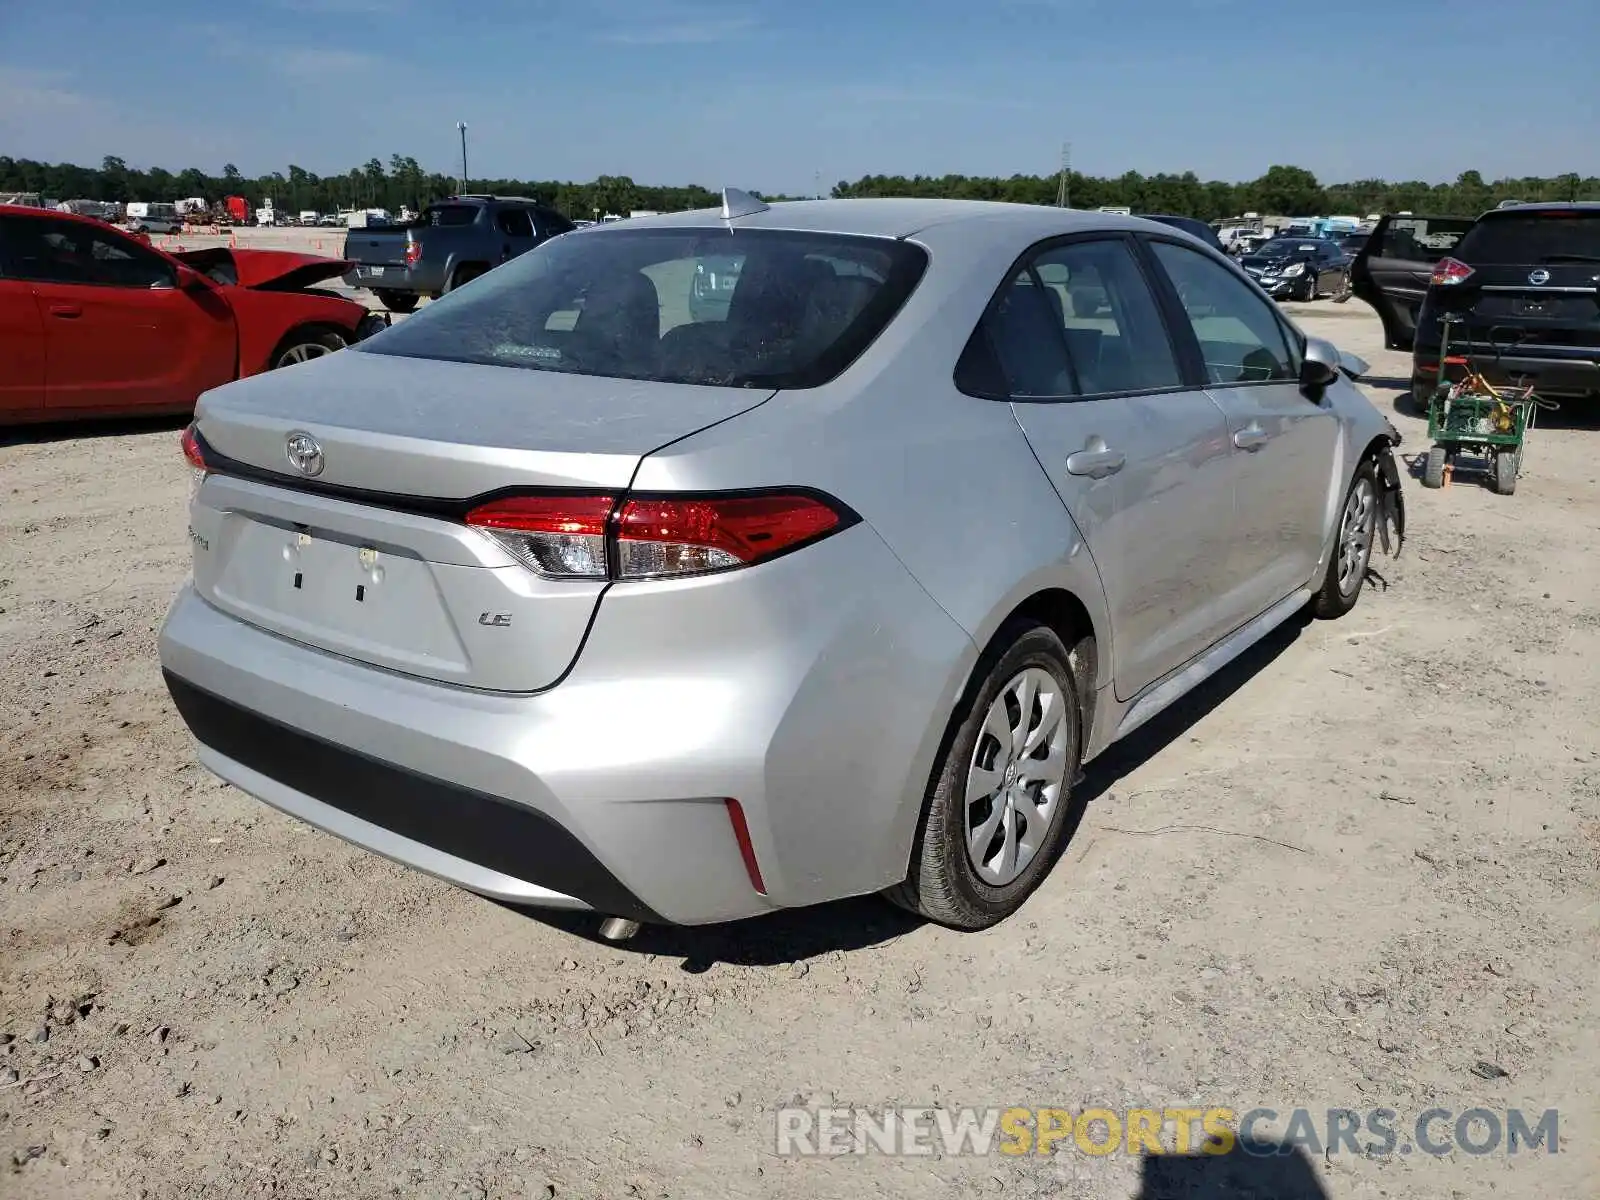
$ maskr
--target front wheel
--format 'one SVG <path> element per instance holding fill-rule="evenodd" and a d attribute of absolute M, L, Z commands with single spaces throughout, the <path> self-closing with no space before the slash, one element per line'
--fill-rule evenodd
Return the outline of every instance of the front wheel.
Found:
<path fill-rule="evenodd" d="M 1440 489 L 1443 485 L 1444 471 L 1448 461 L 1448 451 L 1443 445 L 1435 445 L 1430 450 L 1425 465 L 1422 480 L 1423 486 L 1432 489 Z"/>
<path fill-rule="evenodd" d="M 1321 586 L 1312 601 L 1314 615 L 1321 619 L 1332 619 L 1345 615 L 1355 606 L 1366 578 L 1378 519 L 1378 485 L 1376 469 L 1371 460 L 1365 460 L 1358 468 L 1347 492 L 1332 554 Z"/>
<path fill-rule="evenodd" d="M 1304 302 L 1312 302 L 1316 300 L 1318 293 L 1317 279 L 1316 274 L 1309 272 L 1299 290 L 1298 299 Z"/>
<path fill-rule="evenodd" d="M 1520 464 L 1521 451 L 1501 450 L 1495 453 L 1493 476 L 1493 489 L 1498 495 L 1509 496 L 1515 493 Z"/>
<path fill-rule="evenodd" d="M 290 335 L 275 354 L 271 364 L 273 369 L 292 366 L 334 353 L 346 346 L 346 340 L 335 333 L 323 331 L 307 331 Z"/>
<path fill-rule="evenodd" d="M 890 900 L 945 926 L 970 931 L 990 927 L 1016 911 L 1048 873 L 1064 833 L 1070 791 L 1078 772 L 1081 754 L 1079 693 L 1067 649 L 1052 628 L 1032 620 L 1017 620 L 1000 631 L 976 689 L 955 716 L 921 820 L 906 881 L 887 893 Z"/>

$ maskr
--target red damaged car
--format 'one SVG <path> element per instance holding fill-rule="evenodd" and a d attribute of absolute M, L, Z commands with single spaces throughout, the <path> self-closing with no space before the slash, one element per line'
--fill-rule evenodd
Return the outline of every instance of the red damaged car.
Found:
<path fill-rule="evenodd" d="M 333 352 L 386 326 L 388 317 L 313 285 L 340 276 L 351 265 L 341 260 L 283 251 L 217 248 L 169 255 L 101 221 L 54 211 L 0 206 L 0 424 L 190 410 L 201 393 L 235 379 Z"/>

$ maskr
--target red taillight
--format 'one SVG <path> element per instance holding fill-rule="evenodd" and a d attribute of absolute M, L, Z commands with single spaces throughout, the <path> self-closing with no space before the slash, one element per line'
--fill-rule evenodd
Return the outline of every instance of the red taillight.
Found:
<path fill-rule="evenodd" d="M 775 494 L 771 495 L 692 498 L 631 499 L 622 507 L 617 532 L 621 578 L 658 577 L 721 570 L 762 561 L 833 531 L 843 521 L 840 513 L 827 503 L 804 494 Z"/>
<path fill-rule="evenodd" d="M 742 807 L 736 799 L 725 799 L 726 808 L 742 860 L 754 890 L 759 894 L 766 895 L 765 885 L 755 853 L 748 826 Z"/>
<path fill-rule="evenodd" d="M 1430 280 L 1431 284 L 1437 286 L 1460 284 L 1474 273 L 1474 269 L 1466 264 L 1451 257 L 1445 257 L 1438 262 L 1433 269 Z"/>
<path fill-rule="evenodd" d="M 419 241 L 410 241 L 406 246 L 404 255 L 406 265 L 409 267 L 413 266 L 419 261 L 422 251 L 422 247 Z"/>
<path fill-rule="evenodd" d="M 549 577 L 601 579 L 607 578 L 606 525 L 616 500 L 610 496 L 563 496 L 523 495 L 492 501 L 470 511 L 466 517 L 467 524 L 488 531 L 521 562 L 538 573 Z"/>
<path fill-rule="evenodd" d="M 823 537 L 848 523 L 847 511 L 806 493 L 786 493 L 626 498 L 613 520 L 616 500 L 610 496 L 517 495 L 486 503 L 467 513 L 466 523 L 492 534 L 522 563 L 547 578 L 644 579 L 702 574 L 756 564 Z"/>
<path fill-rule="evenodd" d="M 191 424 L 184 431 L 181 438 L 181 444 L 184 455 L 190 466 L 201 472 L 206 472 L 209 468 L 204 456 L 203 449 L 195 426 Z"/>

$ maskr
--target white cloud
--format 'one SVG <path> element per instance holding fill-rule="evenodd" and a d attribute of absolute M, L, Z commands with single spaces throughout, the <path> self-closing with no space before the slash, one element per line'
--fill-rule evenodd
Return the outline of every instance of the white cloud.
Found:
<path fill-rule="evenodd" d="M 0 63 L 0 116 L 9 119 L 79 111 L 92 104 L 91 97 L 72 88 L 73 78 L 68 72 L 5 65 Z"/>

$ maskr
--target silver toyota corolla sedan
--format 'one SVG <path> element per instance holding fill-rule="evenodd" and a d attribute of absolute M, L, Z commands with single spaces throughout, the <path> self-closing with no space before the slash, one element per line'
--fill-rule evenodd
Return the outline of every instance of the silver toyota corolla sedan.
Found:
<path fill-rule="evenodd" d="M 327 831 L 480 893 L 517 904 L 594 910 L 619 935 L 642 922 L 707 923 L 876 891 L 953 928 L 981 929 L 1015 911 L 1053 864 L 1081 766 L 1302 610 L 1336 618 L 1357 603 L 1375 541 L 1404 534 L 1392 428 L 1347 377 L 1363 368 L 1297 330 L 1228 259 L 1171 227 L 1107 214 L 972 202 L 865 200 L 765 204 L 730 190 L 722 208 L 584 229 L 523 255 L 349 351 L 207 393 L 183 442 L 198 479 L 190 516 L 195 567 L 166 619 L 159 650 L 168 686 L 208 769 L 264 801 Z"/>

